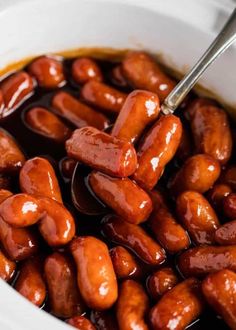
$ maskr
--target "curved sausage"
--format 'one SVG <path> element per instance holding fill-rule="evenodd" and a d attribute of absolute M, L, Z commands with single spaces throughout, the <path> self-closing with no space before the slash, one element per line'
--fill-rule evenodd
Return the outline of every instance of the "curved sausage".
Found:
<path fill-rule="evenodd" d="M 95 61 L 93 59 L 84 57 L 83 58 L 79 58 L 73 61 L 71 71 L 72 76 L 75 81 L 79 84 L 83 84 L 91 80 L 102 81 L 103 81 L 103 75 L 99 67 Z"/>
<path fill-rule="evenodd" d="M 234 220 L 226 223 L 217 229 L 215 233 L 215 240 L 218 244 L 223 245 L 236 245 L 236 220 Z"/>

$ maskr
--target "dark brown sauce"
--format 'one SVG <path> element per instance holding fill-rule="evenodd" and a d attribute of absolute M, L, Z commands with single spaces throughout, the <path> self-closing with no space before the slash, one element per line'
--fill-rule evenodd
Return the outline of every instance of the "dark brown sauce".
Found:
<path fill-rule="evenodd" d="M 93 235 L 104 239 L 101 232 L 101 228 L 100 224 L 103 216 L 87 216 L 78 212 L 72 203 L 70 189 L 70 182 L 64 180 L 59 168 L 59 161 L 67 155 L 63 144 L 59 144 L 48 138 L 36 133 L 25 123 L 24 118 L 26 112 L 33 107 L 38 106 L 44 107 L 53 112 L 51 105 L 51 100 L 56 90 L 48 91 L 37 87 L 33 95 L 28 99 L 15 111 L 7 117 L 0 120 L 0 126 L 11 133 L 25 153 L 28 159 L 37 156 L 45 156 L 51 161 L 55 168 L 60 184 L 65 204 L 74 214 L 78 227 L 77 235 Z M 201 319 L 194 322 L 188 329 L 195 330 L 206 329 L 208 325 L 215 329 L 223 330 L 228 328 L 222 320 L 216 316 L 214 312 L 206 310 Z M 67 91 L 76 97 L 79 97 L 80 86 L 74 82 L 70 75 L 72 59 L 64 59 L 65 74 L 67 82 L 60 90 Z M 110 74 L 112 68 L 116 65 L 115 61 L 101 59 L 97 61 L 104 74 L 105 82 L 113 86 Z M 165 178 L 179 165 L 174 162 L 169 164 L 161 181 L 164 187 L 166 185 Z M 41 242 L 41 252 L 46 254 L 50 253 L 51 249 Z M 47 299 L 42 308 L 50 312 Z M 19 188 L 16 181 L 12 191 L 18 192 Z M 61 118 L 68 126 L 74 129 L 75 127 L 62 118 Z M 129 89 L 115 87 L 123 91 L 129 92 Z M 114 245 L 109 242 L 106 242 L 110 248 Z M 176 262 L 168 257 L 168 262 Z M 147 227 L 143 225 L 147 231 L 151 234 Z M 12 284 L 14 284 L 14 279 Z M 89 311 L 87 316 L 89 316 Z"/>

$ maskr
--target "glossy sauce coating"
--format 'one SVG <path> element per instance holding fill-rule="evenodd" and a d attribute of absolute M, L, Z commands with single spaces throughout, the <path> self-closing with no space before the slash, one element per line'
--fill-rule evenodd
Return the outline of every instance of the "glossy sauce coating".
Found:
<path fill-rule="evenodd" d="M 75 316 L 67 320 L 67 323 L 77 329 L 82 330 L 95 330 L 95 328 L 89 320 L 83 316 Z"/>
<path fill-rule="evenodd" d="M 25 157 L 23 153 L 18 146 L 16 142 L 11 135 L 1 128 L 0 131 L 0 156 L 1 154 L 0 161 L 0 172 L 3 173 L 13 173 L 18 171 L 22 167 L 25 162 Z"/>
<path fill-rule="evenodd" d="M 139 184 L 146 189 L 151 190 L 155 186 L 162 174 L 164 170 L 165 166 L 173 157 L 179 145 L 182 132 L 182 125 L 180 121 L 176 116 L 172 115 L 167 115 L 161 117 L 153 126 L 146 135 L 145 135 L 138 148 L 137 154 L 138 158 L 138 166 L 133 176 L 134 180 Z"/>
<path fill-rule="evenodd" d="M 229 125 L 228 118 L 225 112 L 221 109 L 217 107 L 213 106 L 204 106 L 198 108 L 195 112 L 193 118 L 191 122 L 191 127 L 193 134 L 196 148 L 198 153 L 205 153 L 210 155 L 223 164 L 227 163 L 231 155 L 232 149 L 232 137 Z"/>
<path fill-rule="evenodd" d="M 39 307 L 42 305 L 46 297 L 46 286 L 43 277 L 42 266 L 42 262 L 38 259 L 30 259 L 26 261 L 21 265 L 20 272 L 14 287 L 18 292 L 35 305 Z"/>
<path fill-rule="evenodd" d="M 218 212 L 222 212 L 224 199 L 232 192 L 232 190 L 229 185 L 223 184 L 215 184 L 209 192 L 208 191 L 207 197 L 213 208 L 215 208 Z"/>
<path fill-rule="evenodd" d="M 231 193 L 224 199 L 223 204 L 223 208 L 225 215 L 231 219 L 236 219 L 236 193 Z"/>
<path fill-rule="evenodd" d="M 43 211 L 40 207 L 39 202 L 36 198 L 27 194 L 17 194 L 12 196 L 11 196 L 4 200 L 0 205 L 0 217 L 6 222 L 10 225 L 14 227 L 26 227 L 35 224 L 39 220 L 43 213 Z"/>
<path fill-rule="evenodd" d="M 223 225 L 216 230 L 215 235 L 215 240 L 218 244 L 223 245 L 236 245 L 236 220 L 235 220 L 228 222 Z"/>
<path fill-rule="evenodd" d="M 49 299 L 51 312 L 55 315 L 62 318 L 68 318 L 78 314 L 80 315 L 84 310 L 84 306 L 77 287 L 76 276 L 76 272 L 72 264 L 70 259 L 65 255 L 59 252 L 55 252 L 46 258 L 44 267 L 45 277 L 49 294 Z"/>
<path fill-rule="evenodd" d="M 54 140 L 60 143 L 64 142 L 70 136 L 71 132 L 70 130 L 57 116 L 50 112 L 46 109 L 42 107 L 35 107 L 26 112 L 25 117 L 26 122 L 32 130 L 36 131 L 37 133 Z"/>
<path fill-rule="evenodd" d="M 19 71 L 19 72 L 14 73 L 2 81 L 0 85 L 0 90 L 1 90 L 4 102 L 4 109 L 1 115 L 1 117 L 5 117 L 7 116 L 18 106 L 25 100 L 31 96 L 34 91 L 34 82 L 31 76 L 27 73 L 23 71 Z"/>
<path fill-rule="evenodd" d="M 15 228 L 8 225 L 5 221 L 0 218 L 0 240 L 2 245 L 4 249 L 7 253 L 11 260 L 17 261 L 26 259 L 35 254 L 38 250 L 38 241 L 34 233 L 28 228 Z"/>
<path fill-rule="evenodd" d="M 135 88 L 144 89 L 157 93 L 161 101 L 162 102 L 175 86 L 175 82 L 171 79 L 164 73 L 160 67 L 149 55 L 145 53 L 140 51 L 134 52 L 128 52 L 123 61 L 122 64 L 123 73 L 127 79 Z"/>
<path fill-rule="evenodd" d="M 93 171 L 89 176 L 89 182 L 94 192 L 103 202 L 114 210 L 117 214 L 121 216 L 124 220 L 134 224 L 138 224 L 148 219 L 149 216 L 152 210 L 152 202 L 150 198 L 147 193 L 143 190 L 134 182 L 128 178 L 114 178 L 100 172 Z"/>
<path fill-rule="evenodd" d="M 6 281 L 7 282 L 11 280 L 15 272 L 16 267 L 16 263 L 13 261 L 7 258 L 7 257 L 0 249 L 0 278 Z"/>
<path fill-rule="evenodd" d="M 102 229 L 103 234 L 111 241 L 125 246 L 130 249 L 142 260 L 146 263 L 152 265 L 159 265 L 164 261 L 166 256 L 164 251 L 140 226 L 128 223 L 121 218 L 117 216 L 111 216 L 113 215 L 105 217 Z"/>
<path fill-rule="evenodd" d="M 72 65 L 71 72 L 73 79 L 79 84 L 83 84 L 91 80 L 101 81 L 103 80 L 103 76 L 101 71 L 99 67 L 93 59 L 87 58 L 83 57 L 85 58 L 79 58 L 75 60 L 74 61 Z"/>
<path fill-rule="evenodd" d="M 40 86 L 44 88 L 50 88 L 48 89 L 55 88 L 61 86 L 64 82 L 65 79 L 63 71 L 63 66 L 61 62 L 55 58 L 46 56 L 42 56 L 42 57 L 37 58 L 29 65 L 28 70 L 36 79 L 39 85 Z"/>
<path fill-rule="evenodd" d="M 189 157 L 186 161 L 177 173 L 170 184 L 170 188 L 173 194 L 176 195 L 186 190 L 191 190 L 196 191 L 200 193 L 204 193 L 210 189 L 218 178 L 220 174 L 220 166 L 217 160 L 209 155 L 205 154 L 200 154 Z"/>
<path fill-rule="evenodd" d="M 202 298 L 200 292 L 200 282 L 193 278 L 191 278 L 186 280 L 175 286 L 172 290 L 168 291 L 152 309 L 150 315 L 150 321 L 153 329 L 158 330 L 182 330 L 196 319 L 201 313 L 203 309 L 203 303 Z"/>
<path fill-rule="evenodd" d="M 181 273 L 186 277 L 193 276 L 197 276 L 201 277 L 206 275 L 209 273 L 218 271 L 226 268 L 236 271 L 236 245 L 232 246 L 201 246 L 192 248 L 185 252 L 179 257 L 178 262 L 178 267 Z"/>
<path fill-rule="evenodd" d="M 208 303 L 216 310 L 217 314 L 221 315 L 230 328 L 231 329 L 236 330 L 236 274 L 229 270 L 225 269 L 213 274 L 208 275 L 208 277 L 203 281 L 202 286 L 203 293 Z"/>
<path fill-rule="evenodd" d="M 39 223 L 39 230 L 42 236 L 48 245 L 55 247 L 61 246 L 66 244 L 71 241 L 75 234 L 75 222 L 73 217 L 69 211 L 60 203 L 59 203 L 54 200 L 49 198 L 45 198 L 41 197 L 39 200 L 39 204 L 41 208 L 44 212 L 44 214 Z"/>
<path fill-rule="evenodd" d="M 204 196 L 197 192 L 191 191 L 186 191 L 179 195 L 176 202 L 176 210 L 179 218 L 182 222 L 188 231 L 190 235 L 196 244 L 210 244 L 214 243 L 214 234 L 216 230 L 220 225 L 219 221 L 215 212 Z"/>
<path fill-rule="evenodd" d="M 77 283 L 83 298 L 88 307 L 98 310 L 102 310 L 110 308 L 116 301 L 118 294 L 117 282 L 111 259 L 110 258 L 108 249 L 106 244 L 97 238 L 90 236 L 78 237 L 73 240 L 70 245 L 71 252 L 74 258 L 77 268 Z"/>
<path fill-rule="evenodd" d="M 35 157 L 27 160 L 20 172 L 19 180 L 20 184 L 21 191 L 30 194 L 37 196 L 42 196 L 46 197 L 51 198 L 61 203 L 62 199 L 60 189 L 56 175 L 52 166 L 47 159 L 39 157 Z"/>
<path fill-rule="evenodd" d="M 109 119 L 104 115 L 96 111 L 68 93 L 63 91 L 59 91 L 53 96 L 52 101 L 52 106 L 57 114 L 66 119 L 74 125 L 79 128 L 87 126 L 92 126 L 102 130 L 108 127 L 110 123 Z"/>
<path fill-rule="evenodd" d="M 193 101 L 189 103 L 184 111 L 185 118 L 190 121 L 192 120 L 194 116 L 197 109 L 204 106 L 216 106 L 217 104 L 218 103 L 214 100 L 209 98 L 203 97 L 198 97 L 193 100 Z"/>
<path fill-rule="evenodd" d="M 138 262 L 130 252 L 123 247 L 121 246 L 116 246 L 110 250 L 110 256 L 113 264 L 114 270 L 118 279 L 129 278 L 139 278 L 142 276 L 142 272 L 140 264 Z"/>
<path fill-rule="evenodd" d="M 157 209 L 153 211 L 148 221 L 148 223 L 154 236 L 158 242 L 162 245 L 164 249 L 170 253 L 176 253 L 184 249 L 188 248 L 190 244 L 190 240 L 187 233 L 184 229 L 176 220 L 169 210 L 164 206 L 160 206 L 158 210 Z"/>
<path fill-rule="evenodd" d="M 156 271 L 147 278 L 147 287 L 148 291 L 152 298 L 156 301 L 168 291 L 172 289 L 179 281 L 179 280 L 174 271 L 170 267 L 166 267 L 160 269 Z"/>
<path fill-rule="evenodd" d="M 124 140 L 134 143 L 140 137 L 146 126 L 152 122 L 158 117 L 160 110 L 160 104 L 158 96 L 154 93 L 142 90 L 135 90 L 129 94 L 124 103 L 112 129 L 111 135 Z"/>
<path fill-rule="evenodd" d="M 116 312 L 118 324 L 120 330 L 131 330 L 135 329 L 144 330 L 149 330 L 144 318 L 148 310 L 149 304 L 148 298 L 144 290 L 141 285 L 137 282 L 133 280 L 125 280 L 120 286 L 119 291 L 119 295 L 116 308 Z"/>
<path fill-rule="evenodd" d="M 103 83 L 96 81 L 92 80 L 90 81 L 89 81 L 82 87 L 81 92 L 81 96 L 83 100 L 92 105 L 99 108 L 106 113 L 110 114 L 114 114 L 119 113 L 124 103 L 127 96 L 125 93 L 121 92 L 110 86 Z"/>
<path fill-rule="evenodd" d="M 85 127 L 80 129 L 75 130 L 70 139 L 66 143 L 66 150 L 69 157 L 76 159 L 93 168 L 114 176 L 125 177 L 134 173 L 137 165 L 137 158 L 135 150 L 131 143 L 112 137 L 108 134 L 100 131 L 93 127 Z"/>

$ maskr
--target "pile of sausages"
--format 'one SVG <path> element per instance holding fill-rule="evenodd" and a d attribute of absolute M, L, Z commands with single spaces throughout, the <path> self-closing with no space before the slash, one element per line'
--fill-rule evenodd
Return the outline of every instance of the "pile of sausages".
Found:
<path fill-rule="evenodd" d="M 0 83 L 0 115 L 2 119 L 7 118 L 39 89 L 52 91 L 51 108 L 33 107 L 26 111 L 23 119 L 29 130 L 65 146 L 67 157 L 62 167 L 63 174 L 71 180 L 74 165 L 78 162 L 89 168 L 88 185 L 95 195 L 108 209 L 107 213 L 97 225 L 102 236 L 80 236 L 80 228 L 83 224 L 83 214 L 75 216 L 63 202 L 60 185 L 54 168 L 48 159 L 39 156 L 28 159 L 12 136 L 4 128 L 0 130 L 0 277 L 13 285 L 15 289 L 38 307 L 43 307 L 46 299 L 48 311 L 78 329 L 85 330 L 99 329 L 142 330 L 183 330 L 210 308 L 225 321 L 232 330 L 236 328 L 236 167 L 233 163 L 234 152 L 233 145 L 234 130 L 230 125 L 227 114 L 216 101 L 191 95 L 185 101 L 175 115 L 160 115 L 160 104 L 176 84 L 148 54 L 141 52 L 128 52 L 122 61 L 113 67 L 107 80 L 97 62 L 90 58 L 79 58 L 74 60 L 71 66 L 70 77 L 79 90 L 79 98 L 62 88 L 69 82 L 61 58 L 44 56 L 35 59 L 23 70 L 12 74 Z M 14 178 L 16 183 L 13 189 L 8 188 L 8 177 Z"/>

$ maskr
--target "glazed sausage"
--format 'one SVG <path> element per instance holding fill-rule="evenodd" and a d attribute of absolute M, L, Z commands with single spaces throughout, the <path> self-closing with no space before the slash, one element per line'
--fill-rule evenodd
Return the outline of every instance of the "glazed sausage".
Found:
<path fill-rule="evenodd" d="M 231 219 L 236 219 L 236 193 L 231 193 L 224 199 L 223 204 L 223 208 L 225 215 Z"/>
<path fill-rule="evenodd" d="M 98 198 L 102 200 L 105 204 L 112 208 L 117 214 L 124 218 L 124 220 L 134 224 L 138 224 L 147 220 L 152 210 L 152 202 L 150 198 L 147 193 L 143 190 L 134 182 L 128 178 L 114 178 L 100 172 L 93 171 L 89 176 L 89 183 L 92 189 Z"/>
<path fill-rule="evenodd" d="M 37 199 L 27 194 L 17 194 L 9 197 L 3 201 L 0 205 L 0 217 L 6 222 L 10 225 L 14 227 L 26 227 L 35 224 L 39 220 L 43 213 L 43 211 L 41 208 Z"/>
<path fill-rule="evenodd" d="M 3 189 L 0 189 L 0 204 L 6 199 L 11 196 L 13 195 L 11 191 Z"/>
<path fill-rule="evenodd" d="M 35 157 L 27 160 L 20 172 L 19 179 L 21 191 L 28 194 L 32 194 L 36 196 L 43 196 L 51 198 L 61 203 L 62 199 L 59 185 L 57 179 L 56 175 L 52 166 L 48 160 L 40 157 Z"/>
<path fill-rule="evenodd" d="M 71 251 L 76 263 L 77 269 L 77 282 L 82 296 L 88 307 L 98 310 L 102 310 L 110 308 L 115 302 L 118 295 L 117 282 L 111 259 L 110 258 L 108 249 L 105 243 L 95 237 L 89 236 L 84 237 L 78 237 L 73 240 L 70 245 Z"/>
<path fill-rule="evenodd" d="M 162 102 L 167 96 L 175 86 L 175 82 L 171 79 L 165 74 L 157 63 L 147 54 L 143 52 L 139 51 L 134 52 L 128 52 L 124 59 L 122 63 L 122 68 L 125 78 L 130 82 L 133 87 L 148 90 L 157 93 L 161 101 Z"/>
<path fill-rule="evenodd" d="M 116 120 L 112 130 L 111 135 L 124 140 L 134 143 L 140 137 L 146 126 L 153 122 L 158 116 L 160 111 L 160 104 L 158 96 L 154 93 L 142 90 L 135 90 L 129 94 L 124 103 Z"/>
<path fill-rule="evenodd" d="M 236 191 L 236 166 L 231 166 L 227 168 L 226 169 L 222 174 L 220 178 L 220 182 L 226 184 L 230 186 L 233 191 Z"/>
<path fill-rule="evenodd" d="M 4 117 L 4 113 L 5 107 L 3 98 L 3 94 L 1 90 L 0 91 L 0 118 Z"/>
<path fill-rule="evenodd" d="M 124 76 L 121 65 L 116 65 L 111 71 L 110 78 L 112 83 L 117 86 L 120 87 L 128 87 L 128 83 Z"/>
<path fill-rule="evenodd" d="M 0 88 L 2 92 L 5 107 L 1 117 L 5 117 L 8 115 L 17 107 L 24 101 L 32 95 L 34 91 L 34 82 L 31 76 L 27 73 L 23 71 L 22 71 L 14 73 L 5 79 L 3 81 L 0 85 Z"/>
<path fill-rule="evenodd" d="M 232 191 L 229 185 L 223 184 L 215 184 L 212 188 L 208 193 L 207 195 L 208 199 L 213 207 L 214 208 L 219 212 L 221 212 L 223 208 L 223 204 L 225 197 L 227 197 Z"/>
<path fill-rule="evenodd" d="M 184 329 L 191 323 L 200 315 L 203 310 L 203 301 L 200 293 L 201 289 L 200 282 L 194 278 L 191 278 L 186 280 L 175 286 L 172 290 L 168 291 L 152 309 L 150 315 L 150 321 L 153 329 L 158 330 L 162 330 L 166 329 L 173 330 L 180 330 Z"/>
<path fill-rule="evenodd" d="M 70 259 L 65 255 L 59 252 L 55 252 L 46 258 L 44 267 L 45 277 L 49 294 L 50 309 L 53 314 L 59 317 L 64 318 L 68 318 L 74 316 L 74 315 L 83 313 L 84 309 L 84 305 L 77 287 L 76 272 Z"/>
<path fill-rule="evenodd" d="M 53 96 L 52 101 L 52 106 L 57 114 L 64 118 L 74 125 L 79 128 L 87 126 L 92 126 L 102 130 L 108 127 L 110 123 L 109 119 L 104 115 L 94 110 L 90 107 L 84 104 L 68 93 L 63 91 L 59 91 Z"/>
<path fill-rule="evenodd" d="M 157 209 L 153 211 L 148 221 L 148 223 L 154 236 L 158 242 L 162 245 L 164 249 L 170 253 L 176 253 L 180 251 L 189 247 L 190 241 L 188 235 L 182 226 L 179 224 L 177 222 L 171 213 L 166 207 L 162 205 Z"/>
<path fill-rule="evenodd" d="M 226 223 L 217 229 L 215 233 L 215 240 L 218 244 L 223 245 L 236 245 L 236 220 L 234 220 Z"/>
<path fill-rule="evenodd" d="M 73 174 L 75 167 L 77 163 L 74 159 L 66 157 L 61 160 L 60 165 L 61 174 L 62 174 L 64 178 L 68 179 L 72 179 Z"/>
<path fill-rule="evenodd" d="M 217 107 L 213 106 L 203 106 L 198 108 L 195 112 L 193 117 L 191 121 L 191 127 L 195 143 L 196 148 L 198 153 L 205 153 L 210 155 L 223 164 L 227 163 L 231 155 L 232 149 L 232 137 L 229 125 L 228 118 L 225 112 L 221 109 Z"/>
<path fill-rule="evenodd" d="M 18 292 L 31 302 L 37 306 L 40 307 L 43 303 L 46 297 L 46 286 L 44 281 L 41 262 L 38 257 L 37 259 L 30 259 L 24 262 L 20 270 L 20 272 L 14 287 Z"/>
<path fill-rule="evenodd" d="M 0 156 L 1 154 L 0 161 L 0 172 L 3 173 L 13 173 L 18 172 L 25 162 L 25 157 L 23 153 L 20 149 L 11 135 L 7 132 L 1 128 L 0 131 Z"/>
<path fill-rule="evenodd" d="M 178 277 L 176 275 L 173 270 L 169 267 L 165 267 L 160 269 L 156 271 L 151 275 L 147 278 L 147 288 L 150 295 L 152 299 L 156 301 L 168 291 L 172 289 L 179 281 Z"/>
<path fill-rule="evenodd" d="M 140 226 L 128 223 L 129 222 L 123 221 L 121 217 L 111 215 L 104 218 L 102 230 L 103 234 L 111 241 L 117 244 L 123 245 L 130 249 L 143 261 L 148 264 L 153 265 L 159 265 L 164 261 L 166 256 L 164 251 Z"/>
<path fill-rule="evenodd" d="M 49 246 L 56 247 L 64 245 L 71 241 L 75 234 L 75 223 L 74 219 L 71 214 L 62 204 L 57 202 L 54 200 L 49 198 L 45 198 L 41 197 L 39 200 L 39 204 L 41 208 L 45 213 L 39 223 L 39 230 L 44 239 Z"/>
<path fill-rule="evenodd" d="M 109 114 L 118 114 L 121 109 L 124 103 L 127 96 L 125 93 L 121 92 L 110 86 L 100 82 L 94 80 L 90 80 L 82 87 L 81 92 L 81 96 L 83 100 L 92 105 L 99 108 L 103 111 Z"/>
<path fill-rule="evenodd" d="M 67 323 L 77 329 L 82 330 L 95 330 L 95 328 L 89 320 L 83 316 L 75 316 L 67 320 Z"/>
<path fill-rule="evenodd" d="M 90 317 L 92 322 L 96 328 L 98 330 L 118 330 L 117 320 L 116 319 L 114 314 L 113 316 L 113 311 L 109 310 L 110 311 L 95 311 L 93 310 Z"/>
<path fill-rule="evenodd" d="M 205 297 L 208 303 L 216 310 L 217 314 L 221 315 L 230 328 L 236 330 L 236 274 L 229 270 L 225 269 L 213 274 L 208 275 L 208 277 L 203 281 L 202 286 L 202 290 Z"/>
<path fill-rule="evenodd" d="M 32 231 L 28 228 L 16 228 L 12 227 L 0 218 L 0 240 L 2 245 L 4 249 L 12 260 L 18 261 L 26 259 L 35 254 L 38 250 L 38 242 L 37 238 Z"/>
<path fill-rule="evenodd" d="M 210 189 L 218 178 L 220 174 L 220 166 L 217 160 L 209 155 L 205 154 L 199 154 L 191 157 L 186 160 L 186 161 L 177 173 L 173 179 L 170 184 L 170 188 L 172 192 L 175 196 L 186 190 L 191 190 L 196 191 L 200 193 L 204 193 Z"/>
<path fill-rule="evenodd" d="M 125 177 L 134 173 L 137 163 L 137 159 L 135 150 L 131 143 L 120 140 L 96 129 L 92 127 L 86 127 L 75 130 L 70 139 L 66 143 L 66 150 L 69 157 L 76 159 L 95 169 L 103 171 L 108 174 L 120 177 Z"/>
<path fill-rule="evenodd" d="M 206 274 L 227 268 L 231 269 L 232 271 L 236 271 L 236 245 L 232 246 L 201 246 L 192 248 L 187 251 L 182 253 L 179 258 L 178 263 L 178 267 L 181 273 L 186 277 L 193 276 L 197 276 L 201 277 L 206 275 Z"/>
<path fill-rule="evenodd" d="M 187 120 L 190 121 L 192 120 L 196 110 L 201 107 L 204 106 L 217 106 L 217 102 L 215 100 L 204 97 L 198 97 L 188 104 L 188 105 L 184 111 L 184 115 Z"/>
<path fill-rule="evenodd" d="M 15 272 L 16 268 L 16 263 L 7 258 L 4 253 L 0 250 L 0 278 L 6 281 L 7 282 L 11 280 Z"/>
<path fill-rule="evenodd" d="M 160 118 L 149 131 L 144 138 L 139 147 L 137 152 L 138 160 L 138 165 L 137 169 L 132 177 L 144 188 L 150 190 L 155 186 L 162 174 L 164 170 L 165 166 L 173 157 L 177 149 L 180 142 L 182 131 L 182 126 L 180 120 L 176 116 L 172 115 L 165 115 Z"/>
<path fill-rule="evenodd" d="M 128 250 L 121 246 L 116 246 L 110 250 L 110 256 L 113 264 L 114 270 L 118 279 L 129 278 L 139 278 L 142 276 L 142 272 L 140 264 L 137 261 Z"/>
<path fill-rule="evenodd" d="M 38 58 L 37 58 L 29 65 L 28 70 L 36 79 L 40 87 L 47 88 L 52 89 L 50 88 L 55 88 L 59 87 L 63 85 L 65 81 L 65 79 L 63 71 L 63 67 L 62 63 L 58 59 L 51 57 L 46 56 L 42 56 Z"/>
<path fill-rule="evenodd" d="M 41 107 L 35 107 L 27 111 L 25 116 L 25 120 L 27 124 L 32 130 L 41 135 L 56 141 L 56 142 L 60 143 L 65 141 L 71 135 L 71 131 L 70 130 L 57 116 L 50 112 L 46 109 Z"/>
<path fill-rule="evenodd" d="M 92 59 L 83 57 L 85 58 L 79 58 L 74 61 L 72 65 L 71 71 L 73 79 L 79 84 L 83 84 L 91 80 L 102 81 L 103 81 L 103 75 L 99 67 L 96 62 Z"/>
<path fill-rule="evenodd" d="M 210 244 L 214 243 L 214 234 L 216 230 L 219 226 L 219 221 L 215 212 L 206 199 L 202 195 L 197 192 L 191 191 L 186 191 L 179 195 L 176 202 L 176 208 L 177 214 L 179 218 L 187 229 L 191 237 L 196 244 Z"/>
<path fill-rule="evenodd" d="M 135 328 L 142 330 L 148 330 L 148 327 L 144 319 L 148 309 L 149 305 L 148 298 L 144 290 L 140 284 L 133 280 L 125 280 L 120 286 L 118 299 L 116 308 L 116 312 L 118 324 L 120 330 L 131 330 Z"/>

